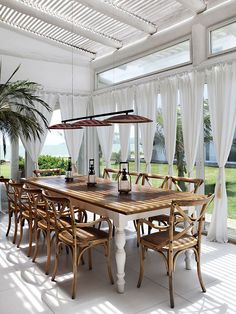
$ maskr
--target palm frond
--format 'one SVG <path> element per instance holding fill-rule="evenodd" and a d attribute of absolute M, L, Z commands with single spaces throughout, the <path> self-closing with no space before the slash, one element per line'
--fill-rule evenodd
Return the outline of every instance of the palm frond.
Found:
<path fill-rule="evenodd" d="M 10 81 L 19 69 L 19 65 L 9 78 L 6 83 L 0 85 L 0 130 L 3 135 L 2 143 L 5 147 L 5 137 L 9 136 L 12 140 L 16 140 L 21 133 L 26 139 L 33 139 L 40 138 L 40 136 L 44 131 L 43 126 L 47 127 L 49 123 L 42 112 L 42 108 L 45 108 L 47 111 L 51 111 L 49 105 L 41 99 L 39 95 L 37 94 L 41 87 L 39 84 L 26 80 L 11 82 Z M 41 104 L 41 108 L 38 108 L 37 104 Z"/>

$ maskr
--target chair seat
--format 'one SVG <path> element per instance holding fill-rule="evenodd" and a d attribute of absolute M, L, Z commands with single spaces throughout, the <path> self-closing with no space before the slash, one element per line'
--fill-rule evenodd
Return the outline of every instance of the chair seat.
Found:
<path fill-rule="evenodd" d="M 156 246 L 157 250 L 160 247 L 165 250 L 169 250 L 168 240 L 169 242 L 169 231 L 164 231 L 160 232 L 156 232 L 148 235 L 146 235 L 141 238 L 141 242 L 144 246 L 155 249 Z M 184 234 L 186 235 L 184 235 L 178 239 L 173 241 L 173 249 L 176 250 L 180 250 L 187 249 L 187 248 L 195 246 L 197 244 L 197 240 L 194 236 Z M 178 232 L 174 232 L 174 236 L 180 233 Z"/>
<path fill-rule="evenodd" d="M 42 219 L 38 221 L 38 227 L 44 230 L 47 230 L 48 226 L 47 228 L 47 221 L 44 219 Z M 52 225 L 54 224 L 50 224 L 49 228 L 51 229 L 49 230 L 55 230 L 54 226 Z"/>
<path fill-rule="evenodd" d="M 29 219 L 30 217 L 30 211 L 26 209 L 26 211 L 25 209 L 22 213 L 22 217 L 26 219 Z M 31 216 L 33 219 L 36 218 L 36 210 L 32 210 L 32 216 Z"/>
<path fill-rule="evenodd" d="M 157 221 L 161 222 L 165 224 L 169 223 L 169 220 L 170 216 L 166 214 L 159 214 L 161 215 L 157 215 L 149 218 L 149 221 L 154 222 L 152 221 Z M 182 217 L 177 213 L 174 214 L 175 219 L 175 223 L 184 222 L 183 217 Z"/>
<path fill-rule="evenodd" d="M 105 240 L 108 240 L 108 234 L 105 232 L 96 228 L 90 227 L 87 227 L 83 228 L 77 228 L 76 234 L 77 238 L 77 243 L 79 244 L 88 243 L 86 242 L 96 241 L 101 242 Z M 65 230 L 63 230 L 58 235 L 60 240 L 69 244 L 73 244 L 73 239 L 72 235 L 69 231 Z"/>

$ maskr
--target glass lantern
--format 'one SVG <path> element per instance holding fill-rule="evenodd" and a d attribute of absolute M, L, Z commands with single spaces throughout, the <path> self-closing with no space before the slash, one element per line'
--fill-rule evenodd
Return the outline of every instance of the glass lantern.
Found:
<path fill-rule="evenodd" d="M 88 185 L 92 185 L 92 186 L 96 184 L 95 168 L 94 167 L 94 159 L 89 159 L 89 165 L 88 180 Z"/>
<path fill-rule="evenodd" d="M 129 163 L 127 162 L 120 162 L 119 167 L 118 187 L 119 194 L 120 193 L 129 193 L 131 190 L 131 185 L 132 187 L 131 181 L 131 177 L 129 174 Z"/>

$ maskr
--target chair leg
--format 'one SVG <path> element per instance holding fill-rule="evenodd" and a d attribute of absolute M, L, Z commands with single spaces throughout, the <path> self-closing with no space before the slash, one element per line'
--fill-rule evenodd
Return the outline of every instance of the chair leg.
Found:
<path fill-rule="evenodd" d="M 92 250 L 90 247 L 88 250 L 89 265 L 89 270 L 92 270 Z"/>
<path fill-rule="evenodd" d="M 29 227 L 29 243 L 28 252 L 27 256 L 30 257 L 32 249 L 33 232 L 33 223 L 31 219 L 28 221 Z"/>
<path fill-rule="evenodd" d="M 8 214 L 9 218 L 7 232 L 6 231 L 6 236 L 8 236 L 11 226 L 11 221 L 13 212 L 11 211 L 9 211 Z"/>
<path fill-rule="evenodd" d="M 38 252 L 39 244 L 38 246 L 39 240 L 39 238 L 41 229 L 37 229 L 36 232 L 36 243 L 35 250 L 32 261 L 33 262 L 37 261 L 36 260 L 37 254 L 38 256 Z"/>
<path fill-rule="evenodd" d="M 168 254 L 168 269 L 169 285 L 169 290 L 170 300 L 170 304 L 171 308 L 174 308 L 174 300 L 173 283 L 173 251 L 169 251 Z"/>
<path fill-rule="evenodd" d="M 206 292 L 206 290 L 205 286 L 203 282 L 201 271 L 200 258 L 200 253 L 195 251 L 196 250 L 194 250 L 197 263 L 197 272 L 199 280 L 200 285 L 203 292 Z"/>
<path fill-rule="evenodd" d="M 13 240 L 13 244 L 17 243 L 16 242 L 17 233 L 18 229 L 18 217 L 16 212 L 14 212 L 15 220 L 14 218 L 15 224 L 15 226 Z"/>
<path fill-rule="evenodd" d="M 138 282 L 137 287 L 140 288 L 143 278 L 144 272 L 144 260 L 145 250 L 144 246 L 141 245 L 140 252 L 140 271 L 139 278 Z"/>
<path fill-rule="evenodd" d="M 20 223 L 20 233 L 19 240 L 17 246 L 17 248 L 19 248 L 22 240 L 23 234 L 23 220 L 20 216 L 19 225 Z"/>
<path fill-rule="evenodd" d="M 56 246 L 56 253 L 55 260 L 54 269 L 51 280 L 54 281 L 55 279 L 58 268 L 59 257 L 61 248 L 61 243 L 57 243 Z"/>
<path fill-rule="evenodd" d="M 82 256 L 84 252 L 83 248 L 77 257 L 77 252 L 76 248 L 73 247 L 72 251 L 73 271 L 73 275 L 72 292 L 72 299 L 75 299 L 77 288 L 78 266 L 80 262 L 81 256 Z"/>
<path fill-rule="evenodd" d="M 174 308 L 174 303 L 173 288 L 173 271 L 170 271 L 169 269 L 169 286 L 170 302 L 171 308 Z"/>
<path fill-rule="evenodd" d="M 47 230 L 46 238 L 47 244 L 47 259 L 45 267 L 45 274 L 48 275 L 49 273 L 50 266 L 51 256 L 51 239 L 50 232 L 51 231 Z"/>

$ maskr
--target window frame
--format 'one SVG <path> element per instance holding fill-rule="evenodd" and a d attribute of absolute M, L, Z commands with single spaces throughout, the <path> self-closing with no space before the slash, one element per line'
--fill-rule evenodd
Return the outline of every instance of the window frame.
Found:
<path fill-rule="evenodd" d="M 115 63 L 106 67 L 102 68 L 99 69 L 95 71 L 95 90 L 97 91 L 101 90 L 126 83 L 134 81 L 140 79 L 148 77 L 153 75 L 158 74 L 189 65 L 193 64 L 193 56 L 192 41 L 192 37 L 190 33 L 189 35 L 179 38 L 176 40 L 166 44 L 162 45 L 156 49 L 149 50 L 144 52 L 144 53 L 136 55 L 131 58 L 125 59 L 121 62 Z M 102 87 L 98 87 L 98 75 L 105 72 L 126 64 L 139 59 L 146 56 L 151 55 L 155 53 L 172 47 L 178 44 L 185 42 L 185 41 L 189 41 L 190 55 L 190 60 L 186 62 L 155 71 L 153 71 L 143 75 L 136 76 L 132 78 L 125 80 L 109 85 Z"/>
<path fill-rule="evenodd" d="M 236 23 L 236 17 L 233 17 L 235 18 L 225 20 L 225 21 L 215 24 L 207 28 L 207 57 L 208 59 L 211 58 L 229 53 L 235 52 L 236 50 L 236 46 L 232 48 L 227 49 L 220 52 L 213 53 L 212 50 L 212 39 L 211 32 L 212 32 L 223 27 L 231 24 Z"/>

